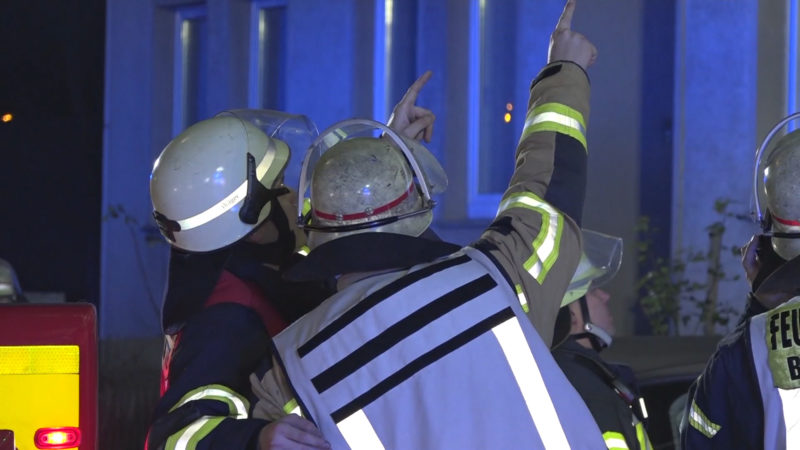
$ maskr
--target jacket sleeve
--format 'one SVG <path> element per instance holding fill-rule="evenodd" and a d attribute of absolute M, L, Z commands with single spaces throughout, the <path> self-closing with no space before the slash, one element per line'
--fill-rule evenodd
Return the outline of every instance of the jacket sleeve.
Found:
<path fill-rule="evenodd" d="M 585 72 L 576 64 L 569 62 L 555 62 L 545 67 L 533 81 L 525 125 L 517 148 L 515 169 L 508 187 L 501 200 L 495 220 L 473 246 L 488 254 L 501 268 L 516 291 L 523 307 L 545 343 L 550 346 L 556 316 L 563 296 L 577 266 L 581 250 L 581 237 L 579 223 L 585 192 L 587 151 L 585 134 L 589 111 L 589 83 Z"/>
<path fill-rule="evenodd" d="M 239 304 L 224 303 L 207 307 L 194 316 L 183 329 L 169 367 L 169 388 L 158 403 L 148 436 L 147 449 L 257 449 L 257 434 L 269 421 L 251 418 L 251 404 L 253 397 L 248 377 L 256 368 L 270 347 L 269 338 L 261 320 L 255 312 Z"/>
<path fill-rule="evenodd" d="M 761 448 L 763 444 L 763 407 L 750 353 L 749 335 L 748 330 L 749 320 L 721 342 L 702 373 L 690 388 L 684 415 L 681 426 L 681 447 L 685 449 L 708 449 Z"/>

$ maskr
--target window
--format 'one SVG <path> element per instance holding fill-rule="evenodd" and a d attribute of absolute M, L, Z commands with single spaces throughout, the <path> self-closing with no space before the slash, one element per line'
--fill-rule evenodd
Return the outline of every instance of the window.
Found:
<path fill-rule="evenodd" d="M 515 51 L 517 3 L 501 0 L 470 0 L 470 35 L 469 100 L 467 182 L 468 218 L 494 217 L 497 206 L 513 171 L 514 161 L 513 155 L 525 115 L 526 106 L 525 99 L 515 99 L 516 71 Z"/>
<path fill-rule="evenodd" d="M 251 17 L 249 94 L 248 106 L 252 108 L 280 110 L 284 110 L 286 103 L 285 97 L 286 85 L 285 81 L 286 55 L 286 0 L 261 0 L 253 2 Z"/>
<path fill-rule="evenodd" d="M 208 44 L 207 39 L 207 20 L 205 7 L 199 6 L 176 9 L 175 21 L 174 42 L 175 47 L 174 58 L 173 121 L 173 135 L 177 135 L 188 126 L 206 117 L 206 102 L 207 78 L 206 73 Z"/>
<path fill-rule="evenodd" d="M 385 122 L 391 113 L 391 109 L 417 77 L 422 73 L 417 70 L 417 15 L 418 7 L 417 0 L 376 0 L 375 7 L 375 22 L 374 77 L 375 78 L 373 112 L 375 120 Z"/>

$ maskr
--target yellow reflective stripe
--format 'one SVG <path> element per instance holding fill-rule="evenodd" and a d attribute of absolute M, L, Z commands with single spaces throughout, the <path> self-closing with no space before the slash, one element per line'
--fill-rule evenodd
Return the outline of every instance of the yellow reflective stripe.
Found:
<path fill-rule="evenodd" d="M 625 450 L 629 449 L 625 440 L 624 436 L 619 432 L 607 431 L 602 435 L 608 449 L 611 450 Z"/>
<path fill-rule="evenodd" d="M 525 313 L 529 313 L 529 307 L 527 299 L 523 292 L 522 287 L 521 285 L 517 284 L 516 283 L 515 288 L 518 299 L 522 308 Z"/>
<path fill-rule="evenodd" d="M 204 416 L 168 438 L 165 446 L 165 450 L 194 450 L 201 439 L 207 436 L 224 418 L 222 417 L 214 417 Z"/>
<path fill-rule="evenodd" d="M 189 402 L 199 400 L 214 400 L 226 403 L 229 407 L 229 413 L 231 417 L 238 419 L 243 419 L 248 417 L 249 402 L 244 398 L 229 388 L 222 385 L 214 384 L 200 387 L 185 394 L 181 400 L 170 409 L 170 412 Z"/>
<path fill-rule="evenodd" d="M 0 375 L 71 374 L 79 374 L 80 358 L 80 350 L 78 345 L 37 345 L 33 346 L 0 346 Z"/>
<path fill-rule="evenodd" d="M 713 437 L 721 428 L 720 426 L 710 421 L 693 400 L 689 416 L 689 422 L 691 426 L 709 438 Z"/>
<path fill-rule="evenodd" d="M 296 414 L 302 416 L 302 413 L 298 403 L 295 398 L 293 398 L 287 402 L 283 407 L 283 411 L 287 414 Z"/>
<path fill-rule="evenodd" d="M 383 450 L 384 447 L 368 419 L 363 410 L 359 410 L 338 423 L 337 427 L 349 446 L 353 450 Z"/>
<path fill-rule="evenodd" d="M 535 426 L 545 448 L 562 449 L 570 448 L 562 426 L 541 374 L 518 320 L 514 317 L 494 327 L 492 331 L 501 347 L 518 385 Z"/>
<path fill-rule="evenodd" d="M 652 450 L 652 444 L 644 428 L 644 424 L 642 422 L 638 422 L 635 427 L 637 435 L 637 439 L 639 446 L 641 450 Z"/>
<path fill-rule="evenodd" d="M 585 150 L 587 150 L 586 136 L 586 126 L 582 114 L 576 110 L 565 105 L 556 103 L 546 103 L 535 108 L 528 112 L 520 141 L 524 141 L 531 133 L 545 131 L 556 132 L 573 137 L 581 143 Z"/>
<path fill-rule="evenodd" d="M 530 258 L 524 262 L 523 268 L 542 285 L 548 273 L 558 258 L 560 241 L 563 230 L 563 215 L 557 210 L 534 194 L 529 192 L 520 192 L 512 194 L 502 201 L 498 209 L 498 216 L 506 210 L 517 207 L 529 209 L 538 212 L 542 217 L 542 226 L 532 245 L 533 252 Z"/>
<path fill-rule="evenodd" d="M 308 214 L 311 210 L 311 203 L 310 198 L 306 197 L 303 201 L 302 214 L 304 216 Z"/>
<path fill-rule="evenodd" d="M 310 251 L 310 249 L 308 246 L 304 245 L 298 250 L 297 249 L 297 253 L 303 256 L 307 256 Z"/>
<path fill-rule="evenodd" d="M 181 227 L 180 231 L 186 231 L 203 225 L 215 219 L 225 213 L 236 205 L 243 201 L 247 193 L 247 180 L 245 180 L 233 191 L 208 209 L 188 218 L 176 220 Z M 274 147 L 268 147 L 262 159 L 258 164 L 256 168 L 256 177 L 259 181 L 263 179 L 275 158 L 277 151 Z M 275 140 L 276 146 L 286 146 L 282 141 Z"/>

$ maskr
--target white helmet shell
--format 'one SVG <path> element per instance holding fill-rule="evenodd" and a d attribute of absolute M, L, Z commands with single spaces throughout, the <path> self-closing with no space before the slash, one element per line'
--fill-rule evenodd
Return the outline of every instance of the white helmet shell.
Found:
<path fill-rule="evenodd" d="M 245 223 L 238 215 L 248 193 L 248 165 L 255 168 L 255 178 L 268 190 L 282 184 L 282 175 L 291 153 L 285 142 L 268 137 L 263 131 L 249 122 L 233 115 L 226 115 L 204 120 L 189 127 L 167 145 L 155 161 L 150 180 L 150 190 L 154 213 L 162 233 L 169 243 L 178 248 L 193 252 L 205 252 L 219 249 L 236 242 L 248 234 L 268 217 L 271 207 L 269 200 L 262 206 L 255 223 Z"/>
<path fill-rule="evenodd" d="M 366 232 L 388 232 L 416 236 L 421 234 L 431 225 L 433 201 L 430 194 L 444 191 L 448 181 L 438 161 L 419 143 L 402 138 L 392 130 L 377 122 L 359 119 L 354 119 L 338 123 L 323 132 L 309 149 L 304 160 L 299 193 L 302 197 L 309 190 L 311 209 L 309 222 L 302 211 L 298 211 L 300 225 L 309 231 L 308 242 L 310 249 L 343 236 Z"/>
<path fill-rule="evenodd" d="M 800 233 L 800 130 L 796 130 L 782 137 L 777 143 L 774 151 L 770 154 L 764 170 L 764 193 L 773 233 Z M 787 260 L 791 259 L 800 254 L 800 238 L 782 238 L 773 236 L 771 239 L 773 248 L 778 255 Z"/>

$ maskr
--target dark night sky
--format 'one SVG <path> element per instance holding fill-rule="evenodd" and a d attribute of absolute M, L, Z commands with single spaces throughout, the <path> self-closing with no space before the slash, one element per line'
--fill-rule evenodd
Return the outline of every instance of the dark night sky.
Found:
<path fill-rule="evenodd" d="M 0 3 L 0 81 L 0 114 L 11 113 L 15 119 L 0 125 L 4 171 L 0 183 L 0 224 L 0 257 L 9 261 L 15 268 L 25 291 L 49 291 L 64 292 L 68 300 L 97 301 L 101 209 L 103 77 L 105 2 L 101 0 L 7 0 Z"/>

